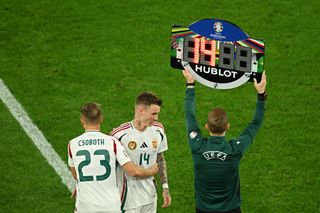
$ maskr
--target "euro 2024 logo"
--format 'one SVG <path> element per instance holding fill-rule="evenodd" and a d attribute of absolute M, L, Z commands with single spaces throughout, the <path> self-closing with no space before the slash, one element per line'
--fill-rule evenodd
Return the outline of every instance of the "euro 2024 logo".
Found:
<path fill-rule="evenodd" d="M 223 26 L 221 22 L 215 22 L 214 25 L 214 29 L 216 33 L 221 33 L 223 30 Z"/>

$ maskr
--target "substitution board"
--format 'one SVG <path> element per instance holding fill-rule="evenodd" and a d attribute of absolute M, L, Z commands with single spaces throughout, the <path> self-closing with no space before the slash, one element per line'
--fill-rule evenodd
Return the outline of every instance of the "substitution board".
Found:
<path fill-rule="evenodd" d="M 251 38 L 241 29 L 236 25 L 224 20 L 216 19 L 204 19 L 194 23 L 187 27 L 183 26 L 173 25 L 171 33 L 171 67 L 178 69 L 187 69 L 193 76 L 196 80 L 205 85 L 217 89 L 229 89 L 237 87 L 256 78 L 259 82 L 264 68 L 264 61 L 265 45 L 264 40 Z"/>

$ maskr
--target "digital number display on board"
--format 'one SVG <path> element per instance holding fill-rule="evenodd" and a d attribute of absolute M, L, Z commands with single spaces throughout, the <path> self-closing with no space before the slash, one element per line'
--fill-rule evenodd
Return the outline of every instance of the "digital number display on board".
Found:
<path fill-rule="evenodd" d="M 265 47 L 263 39 L 255 39 L 251 38 L 237 26 L 229 22 L 218 19 L 204 19 L 194 23 L 187 27 L 174 25 L 171 32 L 171 67 L 178 69 L 187 69 L 194 77 L 198 81 L 206 86 L 218 89 L 229 89 L 237 87 L 256 78 L 259 82 L 264 68 L 264 51 Z"/>

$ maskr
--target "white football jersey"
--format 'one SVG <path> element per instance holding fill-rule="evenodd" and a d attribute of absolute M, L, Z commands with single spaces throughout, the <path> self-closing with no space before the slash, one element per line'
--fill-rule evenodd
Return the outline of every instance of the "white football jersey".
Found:
<path fill-rule="evenodd" d="M 157 154 L 167 150 L 168 149 L 167 142 L 167 138 L 162 124 L 158 122 L 154 122 L 142 132 L 134 128 L 132 121 L 123 124 L 111 132 L 112 136 L 116 137 L 123 145 L 133 162 L 138 165 L 148 168 L 153 164 L 156 163 Z M 149 204 L 157 200 L 157 195 L 153 177 L 143 178 L 138 178 L 129 176 L 124 173 L 120 167 L 117 172 L 117 177 L 121 195 L 122 209 L 125 210 L 132 209 L 144 205 Z"/>
<path fill-rule="evenodd" d="M 131 161 L 123 146 L 121 144 L 116 138 L 109 136 L 98 131 L 86 131 L 86 132 L 70 141 L 68 145 L 68 163 L 70 167 L 75 167 L 77 175 L 77 183 L 76 210 L 80 212 L 91 212 L 114 211 L 120 211 L 121 202 L 120 204 L 119 188 L 117 188 L 116 175 L 116 163 L 123 165 L 128 162 Z"/>

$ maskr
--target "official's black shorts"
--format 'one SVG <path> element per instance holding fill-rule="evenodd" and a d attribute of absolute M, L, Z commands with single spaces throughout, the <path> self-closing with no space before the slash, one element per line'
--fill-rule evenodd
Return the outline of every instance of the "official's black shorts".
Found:
<path fill-rule="evenodd" d="M 240 206 L 239 208 L 223 212 L 213 212 L 209 211 L 211 212 L 203 211 L 201 210 L 196 208 L 196 213 L 241 213 L 241 211 Z"/>

